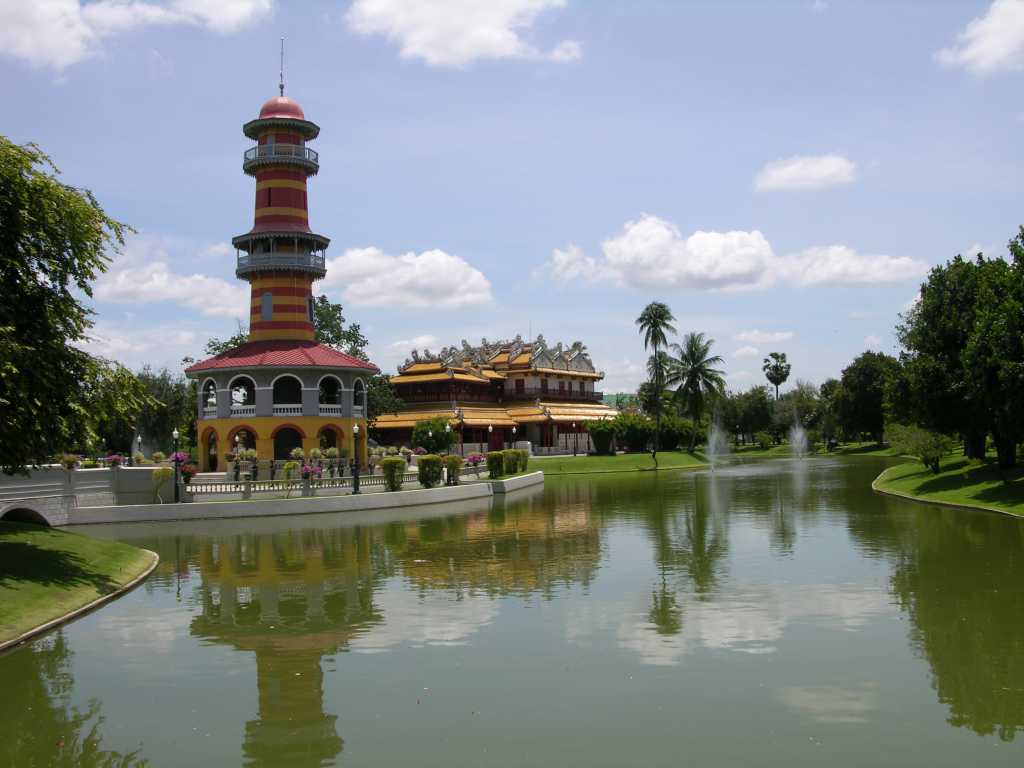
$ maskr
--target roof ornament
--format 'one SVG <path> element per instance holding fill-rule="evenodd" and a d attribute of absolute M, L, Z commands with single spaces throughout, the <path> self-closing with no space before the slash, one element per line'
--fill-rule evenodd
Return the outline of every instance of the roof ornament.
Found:
<path fill-rule="evenodd" d="M 280 96 L 283 97 L 284 93 L 283 63 L 284 61 L 284 37 L 281 37 L 280 42 L 280 61 L 279 84 L 279 88 Z"/>

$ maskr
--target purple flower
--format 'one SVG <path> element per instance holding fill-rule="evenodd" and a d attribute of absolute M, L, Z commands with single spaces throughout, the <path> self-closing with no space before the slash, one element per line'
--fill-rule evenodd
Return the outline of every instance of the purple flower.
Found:
<path fill-rule="evenodd" d="M 106 461 L 109 466 L 118 466 L 123 463 L 123 456 L 119 454 L 113 454 L 106 457 Z"/>
<path fill-rule="evenodd" d="M 190 460 L 190 456 L 186 453 L 181 451 L 177 451 L 172 453 L 169 457 L 172 463 L 184 463 Z"/>

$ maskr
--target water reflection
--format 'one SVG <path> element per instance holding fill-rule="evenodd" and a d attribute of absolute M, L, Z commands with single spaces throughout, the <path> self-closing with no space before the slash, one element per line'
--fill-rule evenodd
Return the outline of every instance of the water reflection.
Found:
<path fill-rule="evenodd" d="M 940 703 L 953 726 L 1011 741 L 1024 723 L 1024 599 L 1016 587 L 1024 573 L 1024 524 L 1004 518 L 932 509 L 879 498 L 868 489 L 879 465 L 865 462 L 809 461 L 726 467 L 715 472 L 599 477 L 550 482 L 542 495 L 457 514 L 440 508 L 420 517 L 362 524 L 337 516 L 181 527 L 141 526 L 114 531 L 118 537 L 159 551 L 162 565 L 144 588 L 177 608 L 155 613 L 148 638 L 113 606 L 102 614 L 130 657 L 173 647 L 178 635 L 252 659 L 257 692 L 239 733 L 244 764 L 320 766 L 347 760 L 364 731 L 346 721 L 345 702 L 366 692 L 346 689 L 346 660 L 387 658 L 412 675 L 425 654 L 475 654 L 490 670 L 509 663 L 509 648 L 531 644 L 530 662 L 564 670 L 585 650 L 598 648 L 603 666 L 624 672 L 653 666 L 666 680 L 704 668 L 726 689 L 786 664 L 787 651 L 816 650 L 769 687 L 761 703 L 728 699 L 754 723 L 758 705 L 817 726 L 872 727 L 894 685 L 911 689 L 921 673 L 895 618 L 909 618 L 911 651 L 927 661 L 934 689 L 920 709 Z M 76 710 L 69 694 L 75 683 L 65 636 L 59 634 L 0 660 L 0 680 L 26 689 L 26 700 L 0 700 L 0 764 L 144 764 L 141 751 L 124 754 L 101 750 L 101 702 Z M 864 661 L 885 659 L 905 655 L 895 681 L 864 679 Z M 528 626 L 508 605 L 544 605 L 545 613 Z M 415 724 L 391 712 L 398 732 Z M 590 702 L 576 701 L 584 719 Z"/>

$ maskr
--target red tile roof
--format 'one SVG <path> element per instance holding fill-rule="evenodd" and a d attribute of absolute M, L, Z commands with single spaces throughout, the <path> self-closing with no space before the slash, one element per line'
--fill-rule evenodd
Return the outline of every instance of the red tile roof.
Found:
<path fill-rule="evenodd" d="M 272 340 L 248 342 L 218 355 L 196 363 L 186 368 L 186 373 L 194 373 L 219 369 L 270 367 L 299 367 L 354 368 L 380 372 L 375 365 L 338 351 L 328 346 L 309 341 Z"/>

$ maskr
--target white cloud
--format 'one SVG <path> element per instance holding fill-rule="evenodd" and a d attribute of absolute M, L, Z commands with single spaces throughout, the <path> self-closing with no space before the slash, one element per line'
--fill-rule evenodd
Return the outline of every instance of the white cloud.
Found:
<path fill-rule="evenodd" d="M 169 263 L 171 259 L 159 238 L 140 235 L 129 240 L 122 254 L 116 257 L 109 270 L 99 278 L 94 287 L 94 296 L 99 301 L 115 303 L 142 304 L 159 301 L 172 301 L 211 317 L 249 318 L 250 291 L 242 281 L 228 281 L 199 273 L 183 274 L 172 272 Z M 222 255 L 225 246 L 219 244 L 206 249 L 205 254 Z"/>
<path fill-rule="evenodd" d="M 344 300 L 349 304 L 361 306 L 424 307 L 451 309 L 489 304 L 494 301 L 489 280 L 482 273 L 460 257 L 435 249 L 420 253 L 410 252 L 397 256 L 390 255 L 375 247 L 348 249 L 343 255 L 329 261 L 324 286 L 328 288 L 341 288 Z"/>
<path fill-rule="evenodd" d="M 994 0 L 984 15 L 971 20 L 959 35 L 953 45 L 937 52 L 936 57 L 943 64 L 953 67 L 962 67 L 976 74 L 987 74 L 1002 71 L 1021 70 L 1024 66 L 1024 3 L 1019 0 Z"/>
<path fill-rule="evenodd" d="M 878 335 L 869 335 L 864 338 L 863 342 L 865 349 L 878 351 L 881 348 L 882 340 Z"/>
<path fill-rule="evenodd" d="M 792 340 L 795 336 L 795 333 L 791 331 L 763 331 L 755 329 L 753 330 L 743 331 L 733 336 L 734 340 L 754 344 L 766 344 Z"/>
<path fill-rule="evenodd" d="M 399 340 L 390 344 L 389 348 L 396 351 L 408 352 L 414 349 L 418 350 L 436 347 L 440 344 L 440 340 L 436 336 L 429 334 L 425 334 L 406 339 Z"/>
<path fill-rule="evenodd" d="M 603 257 L 588 257 L 578 245 L 554 249 L 549 259 L 534 275 L 547 275 L 562 281 L 587 280 L 608 281 L 641 289 L 674 289 L 730 292 L 763 289 L 781 281 L 802 286 L 829 284 L 879 283 L 896 282 L 923 275 L 928 270 L 925 261 L 885 255 L 863 255 L 844 245 L 812 247 L 793 254 L 776 256 L 768 240 L 760 231 L 697 231 L 685 238 L 673 223 L 645 213 L 639 219 L 626 222 L 620 235 L 602 242 Z"/>
<path fill-rule="evenodd" d="M 178 325 L 164 325 L 140 328 L 134 325 L 121 326 L 99 323 L 88 332 L 87 339 L 78 345 L 90 354 L 117 361 L 135 370 L 147 364 L 174 366 L 186 355 L 195 354 L 200 345 L 196 332 Z"/>
<path fill-rule="evenodd" d="M 4 0 L 0 5 L 0 51 L 38 67 L 45 67 L 59 71 L 95 53 L 103 39 L 140 26 L 182 24 L 205 27 L 218 32 L 229 32 L 270 12 L 274 0 L 169 0 L 165 2 L 138 2 L 131 0 L 99 0 L 85 4 L 80 0 Z"/>
<path fill-rule="evenodd" d="M 770 162 L 759 171 L 755 179 L 755 188 L 761 191 L 817 189 L 850 183 L 855 179 L 856 167 L 853 162 L 842 156 L 834 154 L 816 156 L 796 156 Z"/>
<path fill-rule="evenodd" d="M 489 0 L 482 2 L 468 0 L 355 0 L 345 16 L 350 29 L 365 35 L 378 34 L 398 43 L 402 58 L 419 58 L 433 66 L 459 68 L 477 59 L 544 59 L 559 62 L 571 61 L 580 58 L 582 51 L 579 41 L 564 40 L 548 53 L 539 50 L 522 38 L 521 33 L 531 28 L 538 15 L 546 10 L 565 7 L 566 0 Z"/>
<path fill-rule="evenodd" d="M 761 354 L 759 348 L 752 346 L 744 346 L 737 349 L 733 352 L 733 356 L 738 358 L 747 357 L 756 357 Z"/>

